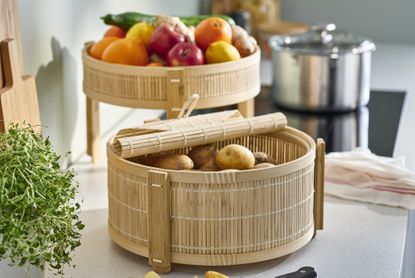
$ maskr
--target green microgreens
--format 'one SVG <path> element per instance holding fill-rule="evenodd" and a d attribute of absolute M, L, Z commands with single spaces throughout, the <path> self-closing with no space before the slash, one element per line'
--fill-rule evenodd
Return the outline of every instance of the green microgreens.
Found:
<path fill-rule="evenodd" d="M 79 219 L 80 205 L 74 201 L 79 185 L 74 181 L 74 172 L 70 170 L 62 171 L 59 164 L 59 157 L 53 150 L 49 140 L 37 135 L 31 127 L 21 127 L 17 125 L 12 125 L 7 133 L 0 133 L 0 260 L 7 259 L 11 265 L 19 266 L 30 265 L 42 268 L 48 266 L 53 269 L 54 273 L 62 275 L 64 265 L 71 265 L 74 249 L 80 245 L 80 233 L 84 226 Z"/>

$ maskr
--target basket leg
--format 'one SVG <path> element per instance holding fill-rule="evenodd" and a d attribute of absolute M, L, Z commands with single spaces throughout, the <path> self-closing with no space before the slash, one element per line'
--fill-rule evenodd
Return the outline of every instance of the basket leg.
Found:
<path fill-rule="evenodd" d="M 149 262 L 152 266 L 153 270 L 159 273 L 166 273 L 171 271 L 171 241 L 170 208 L 170 186 L 168 173 L 160 171 L 156 171 L 150 170 L 148 177 L 149 205 L 148 203 L 149 221 L 148 219 L 149 227 Z"/>
<path fill-rule="evenodd" d="M 96 163 L 99 159 L 99 102 L 86 96 L 87 123 L 87 154 L 92 157 L 92 162 Z"/>
<path fill-rule="evenodd" d="M 314 198 L 314 237 L 316 233 L 316 230 L 323 230 L 324 202 L 324 178 L 325 156 L 325 143 L 323 139 L 319 138 L 317 139 L 316 150 L 315 164 L 314 175 L 314 191 L 315 189 Z"/>
<path fill-rule="evenodd" d="M 238 104 L 238 109 L 243 116 L 246 117 L 253 117 L 255 113 L 255 102 L 253 97 L 252 99 L 239 103 Z"/>

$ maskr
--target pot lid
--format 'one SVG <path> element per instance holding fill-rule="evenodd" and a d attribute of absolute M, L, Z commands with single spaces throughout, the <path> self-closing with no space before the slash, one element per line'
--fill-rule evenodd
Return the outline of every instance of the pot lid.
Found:
<path fill-rule="evenodd" d="M 270 38 L 269 43 L 270 47 L 274 50 L 280 51 L 283 50 L 301 54 L 322 55 L 328 55 L 335 56 L 338 54 L 342 54 L 350 52 L 354 54 L 358 54 L 369 51 L 372 51 L 376 49 L 375 44 L 367 38 L 353 35 L 350 33 L 336 30 L 336 25 L 332 23 L 328 24 L 321 24 L 311 25 L 309 31 L 304 33 L 281 36 L 274 36 Z"/>

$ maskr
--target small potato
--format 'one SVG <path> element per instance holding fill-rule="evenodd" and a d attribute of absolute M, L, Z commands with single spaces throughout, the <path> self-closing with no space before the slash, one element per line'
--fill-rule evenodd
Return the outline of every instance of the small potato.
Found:
<path fill-rule="evenodd" d="M 209 144 L 207 145 L 203 145 L 194 147 L 188 154 L 189 157 L 193 160 L 195 168 L 199 168 L 205 165 L 214 165 L 215 163 L 215 159 L 217 151 L 214 145 L 213 144 Z"/>
<path fill-rule="evenodd" d="M 275 165 L 270 163 L 264 162 L 265 163 L 260 163 L 255 165 L 253 168 L 254 169 L 266 168 L 275 166 Z"/>
<path fill-rule="evenodd" d="M 172 151 L 164 151 L 162 152 L 156 153 L 143 156 L 139 157 L 138 158 L 133 160 L 134 161 L 147 166 L 154 166 L 154 163 L 159 159 L 162 157 L 173 154 L 175 153 Z"/>
<path fill-rule="evenodd" d="M 170 155 L 165 155 L 160 157 L 155 161 L 153 166 L 159 168 L 174 170 L 188 170 L 193 169 L 194 165 L 193 161 L 186 155 L 180 154 L 168 154 Z"/>
<path fill-rule="evenodd" d="M 217 153 L 216 158 L 216 163 L 220 169 L 237 169 L 239 170 L 250 169 L 254 166 L 255 162 L 255 158 L 251 151 L 247 148 L 243 146 L 235 144 L 231 144 L 224 147 Z"/>
<path fill-rule="evenodd" d="M 209 165 L 204 165 L 199 168 L 200 171 L 218 171 L 221 169 L 215 164 L 207 164 Z"/>
<path fill-rule="evenodd" d="M 254 152 L 253 154 L 255 158 L 255 164 L 266 163 L 277 164 L 276 160 L 275 160 L 267 154 L 263 152 Z"/>

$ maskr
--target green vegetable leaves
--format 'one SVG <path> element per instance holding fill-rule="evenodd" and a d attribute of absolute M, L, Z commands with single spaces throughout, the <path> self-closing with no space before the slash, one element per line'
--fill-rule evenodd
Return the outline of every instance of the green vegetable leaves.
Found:
<path fill-rule="evenodd" d="M 20 127 L 15 125 L 10 128 L 8 133 L 0 133 L 0 260 L 7 259 L 14 265 L 22 266 L 27 263 L 42 268 L 47 265 L 55 270 L 55 274 L 62 274 L 63 266 L 71 264 L 74 249 L 80 245 L 80 232 L 84 227 L 78 216 L 81 206 L 73 201 L 79 185 L 73 181 L 74 174 L 71 170 L 61 171 L 58 161 L 59 157 L 53 150 L 49 141 L 36 134 L 31 127 Z"/>

